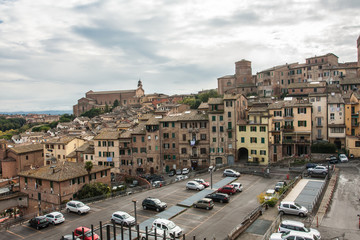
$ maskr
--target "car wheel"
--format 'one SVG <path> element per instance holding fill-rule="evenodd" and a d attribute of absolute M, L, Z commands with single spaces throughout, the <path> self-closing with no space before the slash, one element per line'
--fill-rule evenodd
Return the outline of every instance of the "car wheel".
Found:
<path fill-rule="evenodd" d="M 156 211 L 159 212 L 161 210 L 158 208 L 156 208 Z"/>
<path fill-rule="evenodd" d="M 69 213 L 70 213 L 70 209 L 68 208 L 65 210 Z"/>
<path fill-rule="evenodd" d="M 312 175 L 313 172 L 311 171 L 307 174 Z"/>
<path fill-rule="evenodd" d="M 300 218 L 301 217 L 304 217 L 305 215 L 303 213 L 299 213 Z"/>
<path fill-rule="evenodd" d="M 143 209 L 146 210 L 148 208 L 144 205 L 143 204 Z"/>
<path fill-rule="evenodd" d="M 284 215 L 285 214 L 284 211 L 279 211 L 279 215 L 280 214 Z"/>
<path fill-rule="evenodd" d="M 41 228 L 38 226 L 35 228 L 38 230 Z"/>
<path fill-rule="evenodd" d="M 223 203 L 223 200 L 218 201 L 221 203 Z"/>
<path fill-rule="evenodd" d="M 197 208 L 197 206 L 198 205 L 194 204 L 194 208 Z"/>
<path fill-rule="evenodd" d="M 321 174 L 325 175 L 328 173 L 324 172 Z"/>
<path fill-rule="evenodd" d="M 230 192 L 229 194 L 232 195 L 234 193 Z"/>
<path fill-rule="evenodd" d="M 81 215 L 81 211 L 78 211 L 78 215 Z"/>
<path fill-rule="evenodd" d="M 209 210 L 211 208 L 207 207 L 206 206 L 206 210 Z"/>
<path fill-rule="evenodd" d="M 200 189 L 198 188 L 195 190 L 200 191 Z"/>

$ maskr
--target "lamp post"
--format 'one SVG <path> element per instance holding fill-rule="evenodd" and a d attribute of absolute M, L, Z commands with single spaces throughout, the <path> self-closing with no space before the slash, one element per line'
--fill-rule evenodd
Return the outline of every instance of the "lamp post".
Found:
<path fill-rule="evenodd" d="M 137 203 L 136 199 L 133 199 L 132 202 L 134 203 L 134 207 L 135 221 L 135 226 L 137 226 L 137 219 L 136 204 Z"/>

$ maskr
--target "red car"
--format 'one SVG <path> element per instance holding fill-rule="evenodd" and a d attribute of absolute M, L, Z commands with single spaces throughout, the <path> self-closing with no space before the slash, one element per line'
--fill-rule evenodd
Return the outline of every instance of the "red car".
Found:
<path fill-rule="evenodd" d="M 195 181 L 203 185 L 204 185 L 205 188 L 210 186 L 209 182 L 207 182 L 203 179 L 194 179 L 194 181 Z"/>
<path fill-rule="evenodd" d="M 234 186 L 230 185 L 227 185 L 223 186 L 224 187 L 218 189 L 218 192 L 221 193 L 225 193 L 231 195 L 236 193 L 236 188 L 235 190 Z"/>
<path fill-rule="evenodd" d="M 92 240 L 92 236 L 91 229 L 90 229 L 86 227 L 79 227 L 75 229 L 74 233 L 75 237 L 78 237 L 83 240 Z M 92 234 L 94 235 L 94 240 L 98 240 L 99 238 L 99 237 L 96 233 Z M 82 233 L 82 229 L 84 229 L 84 233 L 85 237 L 82 236 L 83 232 Z"/>

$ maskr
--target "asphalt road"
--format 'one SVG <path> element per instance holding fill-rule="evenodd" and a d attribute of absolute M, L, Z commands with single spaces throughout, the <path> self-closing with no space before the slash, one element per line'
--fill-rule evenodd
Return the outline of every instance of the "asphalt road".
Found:
<path fill-rule="evenodd" d="M 173 206 L 196 193 L 196 191 L 186 190 L 185 187 L 186 180 L 163 187 L 137 193 L 132 195 L 105 200 L 88 205 L 92 208 L 89 213 L 81 216 L 73 213 L 63 213 L 66 219 L 64 223 L 54 226 L 50 225 L 48 228 L 37 230 L 25 224 L 11 227 L 8 231 L 1 232 L 0 239 L 9 240 L 34 239 L 60 239 L 62 235 L 70 234 L 76 227 L 83 226 L 89 227 L 92 223 L 97 229 L 100 220 L 104 224 L 109 223 L 112 213 L 119 210 L 125 211 L 134 216 L 134 208 L 133 199 L 137 199 L 137 218 L 139 223 L 155 216 L 158 212 L 149 210 L 143 210 L 141 206 L 142 200 L 149 196 L 156 197 L 166 202 L 169 208 Z M 275 184 L 281 177 L 274 177 L 270 179 L 265 179 L 261 177 L 250 175 L 243 175 L 236 181 L 242 183 L 244 187 L 243 192 L 235 195 L 231 197 L 230 203 L 215 203 L 214 209 L 207 211 L 208 210 L 190 208 L 172 219 L 172 220 L 183 229 L 187 239 L 193 239 L 193 235 L 198 239 L 211 238 L 224 239 L 230 231 L 240 223 L 246 215 L 259 205 L 257 201 L 257 195 L 265 191 L 269 188 L 273 188 Z M 218 171 L 213 174 L 213 182 L 219 182 L 222 178 L 222 172 Z M 200 177 L 209 182 L 210 176 L 206 174 Z"/>
<path fill-rule="evenodd" d="M 360 214 L 360 191 L 359 187 L 360 183 L 360 161 L 358 160 L 351 161 L 348 163 L 343 163 L 335 165 L 340 169 L 340 173 L 336 189 L 328 212 L 325 216 L 318 229 L 321 232 L 323 239 L 332 239 L 336 237 L 340 239 L 360 239 L 359 222 L 359 217 L 356 215 Z"/>

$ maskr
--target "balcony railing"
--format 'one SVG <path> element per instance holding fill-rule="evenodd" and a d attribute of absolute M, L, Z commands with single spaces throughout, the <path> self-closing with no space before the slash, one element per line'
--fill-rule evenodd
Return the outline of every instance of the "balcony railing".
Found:
<path fill-rule="evenodd" d="M 283 142 L 283 144 L 292 143 L 305 143 L 309 144 L 310 142 L 310 140 L 306 139 L 284 139 Z"/>
<path fill-rule="evenodd" d="M 294 131 L 294 127 L 290 125 L 286 125 L 282 127 L 284 132 L 293 132 Z"/>

